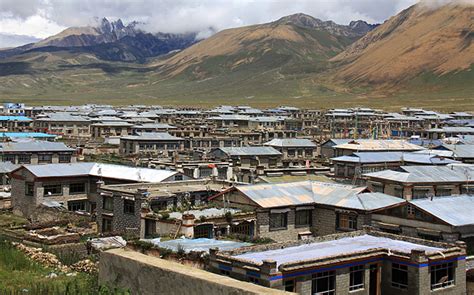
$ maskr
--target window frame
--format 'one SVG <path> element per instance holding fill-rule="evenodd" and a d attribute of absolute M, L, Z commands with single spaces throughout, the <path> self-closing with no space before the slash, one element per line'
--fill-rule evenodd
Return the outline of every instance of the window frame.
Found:
<path fill-rule="evenodd" d="M 392 287 L 404 290 L 408 289 L 408 266 L 401 264 L 392 262 L 391 273 L 391 285 Z M 402 276 L 401 280 L 397 279 L 398 280 L 394 280 L 394 274 L 397 273 Z M 402 282 L 405 281 L 406 276 L 406 283 Z"/>
<path fill-rule="evenodd" d="M 34 183 L 32 182 L 26 182 L 25 185 L 25 196 L 34 196 Z M 31 188 L 31 192 L 30 190 Z"/>
<path fill-rule="evenodd" d="M 307 227 L 312 226 L 312 211 L 314 210 L 308 209 L 303 209 L 301 210 L 296 210 L 295 213 L 295 227 Z M 301 218 L 299 215 L 303 214 L 304 213 L 308 214 L 306 215 L 308 216 L 302 216 L 305 218 Z M 305 219 L 305 223 L 301 223 L 301 219 Z"/>
<path fill-rule="evenodd" d="M 449 263 L 444 263 L 432 266 L 430 266 L 430 285 L 431 291 L 437 290 L 441 290 L 455 285 L 455 267 L 453 262 L 447 262 Z M 447 275 L 447 280 L 443 282 L 438 281 Z M 442 274 L 436 282 L 436 278 L 439 276 L 438 272 Z"/>
<path fill-rule="evenodd" d="M 313 275 L 312 278 L 312 287 L 311 285 L 312 294 L 325 295 L 335 295 L 336 293 L 336 276 L 335 271 L 323 271 L 325 272 L 320 272 Z M 325 280 L 327 281 L 322 283 L 326 285 L 327 285 L 327 290 L 318 291 L 318 282 L 324 281 Z"/>
<path fill-rule="evenodd" d="M 341 230 L 349 230 L 354 231 L 352 230 L 357 230 L 358 216 L 358 215 L 354 213 L 336 212 L 336 229 Z"/>
<path fill-rule="evenodd" d="M 271 213 L 270 211 L 269 216 L 269 230 L 274 231 L 278 230 L 287 229 L 288 225 L 288 212 L 276 213 Z M 276 223 L 272 222 L 273 218 L 277 216 L 277 215 L 282 216 L 281 220 L 280 226 L 275 226 L 275 224 Z"/>
<path fill-rule="evenodd" d="M 365 287 L 365 269 L 364 265 L 358 265 L 356 266 L 350 267 L 349 272 L 350 270 L 349 289 L 350 292 L 355 291 L 363 290 Z M 355 275 L 359 273 L 361 273 L 360 278 L 361 282 L 354 282 L 358 279 Z"/>
<path fill-rule="evenodd" d="M 113 212 L 114 206 L 114 197 L 107 196 L 103 196 L 102 205 L 103 210 L 106 211 Z"/>
<path fill-rule="evenodd" d="M 59 196 L 63 194 L 63 188 L 61 184 L 46 184 L 48 185 L 43 185 L 43 196 L 47 197 L 50 196 Z M 47 187 L 54 187 L 58 188 L 59 186 L 59 192 L 49 194 L 48 195 L 47 190 L 48 192 Z"/>
<path fill-rule="evenodd" d="M 70 183 L 69 186 L 69 194 L 85 194 L 86 192 L 86 183 L 84 182 L 78 182 L 74 183 Z M 72 185 L 83 185 L 83 188 L 85 188 L 81 191 L 73 191 L 70 189 L 74 186 Z"/>
<path fill-rule="evenodd" d="M 124 199 L 123 202 L 123 213 L 126 214 L 131 215 L 135 215 L 135 201 L 133 200 Z"/>

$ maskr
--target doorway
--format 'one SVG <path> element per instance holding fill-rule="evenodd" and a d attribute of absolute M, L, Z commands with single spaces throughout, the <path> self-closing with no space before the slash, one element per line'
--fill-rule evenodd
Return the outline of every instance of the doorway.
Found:
<path fill-rule="evenodd" d="M 380 284 L 380 269 L 378 264 L 371 264 L 369 270 L 370 268 L 369 287 L 369 295 L 381 295 Z"/>

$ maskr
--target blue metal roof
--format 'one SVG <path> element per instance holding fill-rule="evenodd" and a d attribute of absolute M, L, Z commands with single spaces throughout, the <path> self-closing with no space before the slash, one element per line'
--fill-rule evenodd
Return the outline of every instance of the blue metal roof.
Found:
<path fill-rule="evenodd" d="M 5 137 L 12 138 L 54 138 L 57 136 L 55 135 L 43 133 L 29 132 L 1 132 L 0 135 L 0 137 L 5 138 Z"/>
<path fill-rule="evenodd" d="M 32 119 L 24 116 L 0 116 L 0 121 L 32 121 Z"/>

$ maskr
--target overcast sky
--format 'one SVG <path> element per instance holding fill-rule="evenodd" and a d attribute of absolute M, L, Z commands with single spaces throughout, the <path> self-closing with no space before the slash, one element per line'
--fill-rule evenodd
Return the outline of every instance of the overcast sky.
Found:
<path fill-rule="evenodd" d="M 0 34 L 4 36 L 11 36 L 16 40 L 26 40 L 18 42 L 27 42 L 27 36 L 35 38 L 45 38 L 59 32 L 67 27 L 88 25 L 93 23 L 94 18 L 106 17 L 112 19 L 121 18 L 125 23 L 135 20 L 145 23 L 145 27 L 148 31 L 155 32 L 159 31 L 176 33 L 196 31 L 204 32 L 211 27 L 218 30 L 252 24 L 268 22 L 290 14 L 302 12 L 324 20 L 332 20 L 340 24 L 347 24 L 352 20 L 357 20 L 361 19 L 371 23 L 379 23 L 418 1 L 416 0 L 199 0 L 46 0 L 0 0 Z M 0 38 L 0 47 L 14 46 L 6 43 L 8 38 Z M 11 35 L 23 35 L 22 39 Z"/>

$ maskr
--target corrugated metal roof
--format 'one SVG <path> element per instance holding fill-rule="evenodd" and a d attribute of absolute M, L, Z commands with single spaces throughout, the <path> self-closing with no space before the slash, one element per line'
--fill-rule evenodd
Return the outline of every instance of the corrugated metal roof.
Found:
<path fill-rule="evenodd" d="M 353 155 L 337 157 L 330 159 L 336 162 L 342 162 L 361 163 L 365 164 L 372 163 L 405 162 L 420 164 L 428 164 L 437 165 L 457 163 L 459 162 L 450 159 L 446 159 L 433 154 L 412 153 L 396 152 L 363 152 L 361 153 L 354 153 Z"/>
<path fill-rule="evenodd" d="M 354 140 L 344 144 L 337 145 L 333 148 L 340 149 L 345 149 L 359 151 L 363 151 L 367 150 L 368 151 L 387 150 L 402 151 L 402 150 L 411 151 L 421 150 L 424 148 L 410 143 L 404 140 Z"/>
<path fill-rule="evenodd" d="M 136 140 L 183 140 L 183 138 L 177 137 L 174 136 L 166 132 L 141 132 L 143 133 L 139 133 L 139 135 L 133 135 L 121 137 L 121 139 Z"/>
<path fill-rule="evenodd" d="M 446 222 L 452 225 L 457 226 L 471 225 L 474 224 L 474 216 L 473 212 L 474 204 L 474 196 L 470 195 L 459 195 L 461 196 L 440 197 L 412 200 L 410 203 Z"/>
<path fill-rule="evenodd" d="M 263 208 L 269 208 L 310 204 L 321 204 L 353 209 L 366 210 L 372 210 L 389 206 L 405 201 L 399 198 L 380 193 L 362 193 L 367 187 L 355 187 L 337 184 L 326 183 L 310 181 L 303 181 L 301 182 L 270 184 L 262 184 L 242 186 L 235 188 Z"/>
<path fill-rule="evenodd" d="M 152 169 L 100 163 L 83 162 L 81 163 L 47 164 L 45 165 L 24 165 L 25 168 L 38 177 L 62 177 L 85 176 L 94 176 L 108 178 L 127 180 L 137 182 L 160 182 L 178 173 L 176 171 Z"/>
<path fill-rule="evenodd" d="M 75 150 L 60 142 L 36 141 L 29 141 L 27 142 L 12 142 L 0 143 L 0 152 L 39 152 L 60 151 L 66 151 L 71 152 Z"/>
<path fill-rule="evenodd" d="M 267 142 L 263 144 L 267 146 L 284 147 L 316 147 L 316 143 L 315 145 L 311 140 L 307 139 L 295 138 L 288 138 L 284 139 L 276 138 L 268 142 Z"/>
<path fill-rule="evenodd" d="M 0 116 L 0 121 L 32 121 L 32 119 L 24 116 Z"/>
<path fill-rule="evenodd" d="M 226 154 L 230 156 L 248 156 L 257 155 L 255 156 L 262 155 L 281 155 L 281 153 L 272 147 L 265 147 L 260 146 L 256 147 L 225 147 L 217 148 Z"/>
<path fill-rule="evenodd" d="M 447 166 L 401 166 L 401 171 L 397 171 L 387 170 L 364 174 L 365 176 L 370 177 L 390 180 L 398 182 L 413 183 L 458 182 L 474 182 L 474 165 L 463 165 L 461 166 L 453 165 Z"/>

